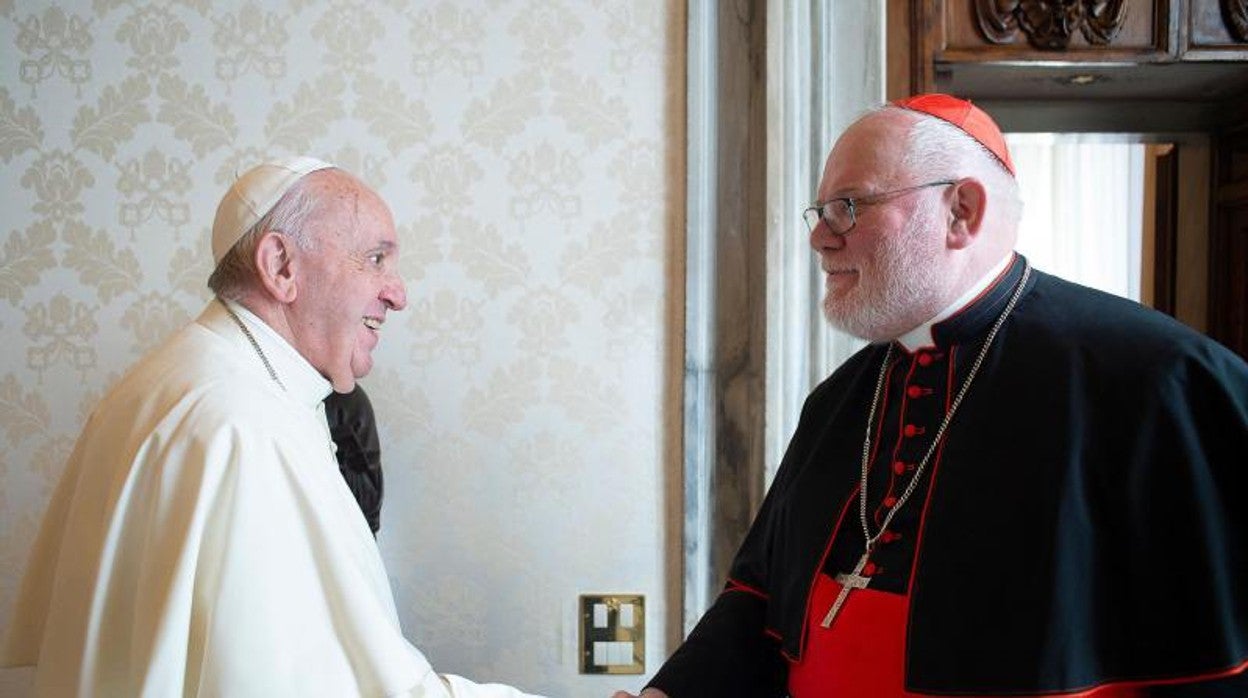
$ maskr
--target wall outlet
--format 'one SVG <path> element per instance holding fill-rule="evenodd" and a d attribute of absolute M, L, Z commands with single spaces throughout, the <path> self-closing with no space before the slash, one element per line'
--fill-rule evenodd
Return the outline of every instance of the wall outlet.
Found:
<path fill-rule="evenodd" d="M 637 594 L 586 594 L 579 597 L 579 636 L 580 672 L 584 674 L 642 674 L 645 670 L 645 625 L 644 596 Z"/>

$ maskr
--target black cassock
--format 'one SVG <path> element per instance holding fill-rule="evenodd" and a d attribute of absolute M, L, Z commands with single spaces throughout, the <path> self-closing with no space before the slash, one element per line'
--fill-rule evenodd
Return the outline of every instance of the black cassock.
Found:
<path fill-rule="evenodd" d="M 869 587 L 909 597 L 903 682 L 908 691 L 938 695 L 1019 695 L 1079 692 L 1120 682 L 1144 682 L 1150 695 L 1248 695 L 1248 417 L 1248 364 L 1225 348 L 1157 311 L 1032 270 L 1022 297 L 1002 327 L 910 500 L 897 514 L 871 559 L 880 567 Z M 807 632 L 828 610 L 806 607 L 816 576 L 851 571 L 864 550 L 857 500 L 866 421 L 888 345 L 866 346 L 812 392 L 770 491 L 734 562 L 726 589 L 651 683 L 675 698 L 785 696 L 789 667 L 803 660 Z M 902 493 L 989 332 L 1023 275 L 1024 260 L 1018 255 L 1000 279 L 967 307 L 932 328 L 935 346 L 910 353 L 896 346 L 876 414 L 868 487 L 868 517 L 874 534 L 885 511 L 884 499 Z"/>

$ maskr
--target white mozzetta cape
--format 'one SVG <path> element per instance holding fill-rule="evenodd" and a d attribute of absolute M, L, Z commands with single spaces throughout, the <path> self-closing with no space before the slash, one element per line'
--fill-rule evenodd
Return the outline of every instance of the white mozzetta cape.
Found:
<path fill-rule="evenodd" d="M 254 316 L 234 304 L 286 387 L 273 382 L 253 348 L 219 303 L 215 303 L 132 369 L 96 408 L 78 440 L 36 540 L 2 656 L 5 665 L 38 664 L 36 683 L 39 696 L 384 696 L 513 698 L 524 695 L 506 686 L 482 685 L 434 673 L 424 656 L 403 637 L 384 567 L 370 530 L 339 473 L 321 402 L 332 388 L 287 342 Z"/>

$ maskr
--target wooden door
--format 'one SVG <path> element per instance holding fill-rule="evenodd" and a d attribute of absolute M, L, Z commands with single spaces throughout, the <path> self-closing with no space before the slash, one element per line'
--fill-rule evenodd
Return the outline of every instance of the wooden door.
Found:
<path fill-rule="evenodd" d="M 1209 273 L 1209 334 L 1248 360 L 1248 120 L 1234 128 L 1228 129 L 1214 140 L 1214 186 L 1211 216 Z"/>

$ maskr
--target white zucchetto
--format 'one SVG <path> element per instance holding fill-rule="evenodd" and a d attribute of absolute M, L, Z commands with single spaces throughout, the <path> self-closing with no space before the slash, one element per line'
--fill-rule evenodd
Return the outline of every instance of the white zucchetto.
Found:
<path fill-rule="evenodd" d="M 214 265 L 219 263 L 223 257 L 243 235 L 259 222 L 301 178 L 312 172 L 337 166 L 312 157 L 301 156 L 266 163 L 255 166 L 240 176 L 222 198 L 217 210 L 212 231 L 212 250 Z"/>

